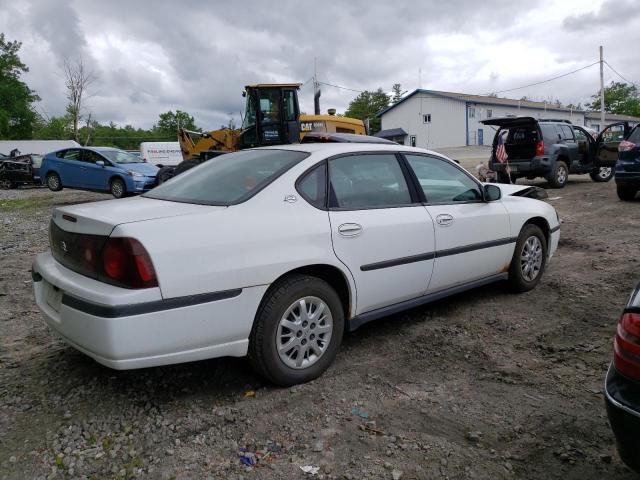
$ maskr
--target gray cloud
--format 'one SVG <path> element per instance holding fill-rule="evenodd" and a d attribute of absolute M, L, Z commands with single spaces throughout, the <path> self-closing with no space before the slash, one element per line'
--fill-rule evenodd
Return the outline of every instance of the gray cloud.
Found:
<path fill-rule="evenodd" d="M 563 22 L 563 27 L 570 31 L 587 31 L 596 29 L 615 28 L 619 28 L 640 17 L 640 13 L 637 0 L 605 0 L 597 12 L 591 12 L 581 13 L 567 17 Z"/>
<path fill-rule="evenodd" d="M 114 0 L 109 2 L 29 0 L 0 5 L 0 31 L 24 43 L 20 56 L 32 69 L 24 78 L 42 97 L 39 108 L 51 115 L 64 113 L 65 94 L 60 65 L 65 58 L 83 57 L 97 77 L 88 106 L 96 120 L 149 127 L 161 112 L 178 109 L 189 111 L 203 128 L 217 128 L 232 116 L 239 122 L 243 86 L 248 83 L 305 81 L 313 75 L 315 57 L 321 81 L 360 90 L 382 88 L 389 91 L 394 83 L 401 83 L 406 91 L 418 87 L 418 69 L 422 69 L 422 87 L 476 93 L 512 88 L 572 70 L 597 59 L 597 46 L 603 42 L 608 60 L 632 79 L 639 77 L 632 50 L 622 45 L 635 44 L 639 36 L 630 23 L 605 36 L 602 29 L 591 28 L 588 34 L 572 26 L 608 20 L 602 9 L 577 14 L 584 2 L 573 0 L 514 7 L 512 1 L 500 0 L 477 2 L 471 0 L 378 2 L 355 0 L 349 2 L 327 1 L 319 5 L 301 6 L 299 1 L 264 2 L 257 0 L 229 3 L 220 8 L 207 2 L 162 0 L 153 2 Z M 539 87 L 513 92 L 513 96 L 556 97 L 567 103 L 585 100 L 597 89 L 597 66 L 580 74 Z M 323 85 L 322 105 L 343 111 L 357 93 Z M 302 110 L 312 111 L 312 88 L 307 82 L 300 91 Z"/>

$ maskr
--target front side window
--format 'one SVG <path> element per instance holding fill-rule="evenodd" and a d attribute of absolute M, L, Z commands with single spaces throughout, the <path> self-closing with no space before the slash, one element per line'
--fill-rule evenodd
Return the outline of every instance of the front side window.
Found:
<path fill-rule="evenodd" d="M 640 144 L 640 126 L 636 126 L 631 132 L 629 136 L 628 141 L 636 144 Z"/>
<path fill-rule="evenodd" d="M 583 142 L 588 141 L 587 138 L 587 136 L 584 131 L 580 129 L 574 128 L 574 132 L 575 136 L 577 142 Z"/>
<path fill-rule="evenodd" d="M 332 207 L 351 209 L 380 208 L 412 204 L 411 196 L 405 179 L 395 154 L 359 154 L 332 159 L 329 163 L 329 175 L 333 198 L 331 203 Z"/>
<path fill-rule="evenodd" d="M 90 150 L 85 150 L 83 154 L 83 161 L 87 162 L 95 165 L 96 161 L 102 160 L 104 163 L 105 159 L 102 156 L 95 152 Z"/>
<path fill-rule="evenodd" d="M 264 150 L 247 150 L 218 156 L 160 185 L 144 195 L 146 197 L 171 201 L 209 205 L 227 205 L 236 204 L 246 200 L 261 190 L 272 181 L 309 155 L 309 153 L 286 150 L 268 149 Z"/>
<path fill-rule="evenodd" d="M 478 184 L 463 171 L 446 161 L 431 157 L 416 155 L 405 155 L 406 159 L 416 176 L 428 203 L 452 203 L 478 201 L 483 200 Z"/>

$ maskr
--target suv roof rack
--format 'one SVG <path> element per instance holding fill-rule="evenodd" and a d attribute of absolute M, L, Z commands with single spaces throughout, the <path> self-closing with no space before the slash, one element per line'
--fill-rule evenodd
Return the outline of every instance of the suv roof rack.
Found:
<path fill-rule="evenodd" d="M 573 124 L 570 120 L 562 119 L 555 119 L 549 118 L 551 119 L 544 118 L 542 118 L 537 121 L 542 122 L 556 122 L 567 123 L 573 125 Z"/>

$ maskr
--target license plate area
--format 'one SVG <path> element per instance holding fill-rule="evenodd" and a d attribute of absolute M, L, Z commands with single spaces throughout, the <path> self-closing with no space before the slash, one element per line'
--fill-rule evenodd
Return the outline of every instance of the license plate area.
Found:
<path fill-rule="evenodd" d="M 53 309 L 56 313 L 60 312 L 63 291 L 49 283 L 46 283 L 45 298 L 47 305 Z"/>

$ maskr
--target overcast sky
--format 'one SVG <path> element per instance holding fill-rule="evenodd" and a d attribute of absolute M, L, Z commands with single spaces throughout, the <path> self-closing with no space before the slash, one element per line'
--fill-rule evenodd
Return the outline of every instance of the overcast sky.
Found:
<path fill-rule="evenodd" d="M 140 1 L 0 0 L 0 30 L 8 39 L 22 42 L 21 57 L 31 70 L 22 78 L 42 97 L 36 109 L 49 116 L 63 114 L 66 102 L 61 64 L 82 59 L 96 75 L 88 105 L 94 119 L 149 128 L 163 111 L 181 109 L 192 114 L 201 128 L 216 129 L 233 117 L 239 122 L 244 84 L 260 82 L 306 82 L 300 93 L 302 111 L 313 113 L 312 75 L 317 57 L 318 80 L 358 90 L 382 88 L 389 93 L 394 82 L 409 91 L 420 88 L 479 94 L 510 89 L 569 72 L 598 60 L 598 45 L 603 45 L 607 62 L 630 81 L 640 81 L 640 63 L 636 60 L 640 33 L 636 26 L 640 12 L 636 0 L 568 0 L 527 2 L 508 0 L 345 1 L 341 2 L 260 1 L 213 2 L 181 0 Z M 499 94 L 510 98 L 559 99 L 564 103 L 584 103 L 599 87 L 599 70 L 597 65 L 570 76 L 538 86 Z M 358 93 L 323 85 L 321 104 L 323 110 L 334 106 L 341 113 Z M 605 66 L 605 81 L 621 80 Z"/>

